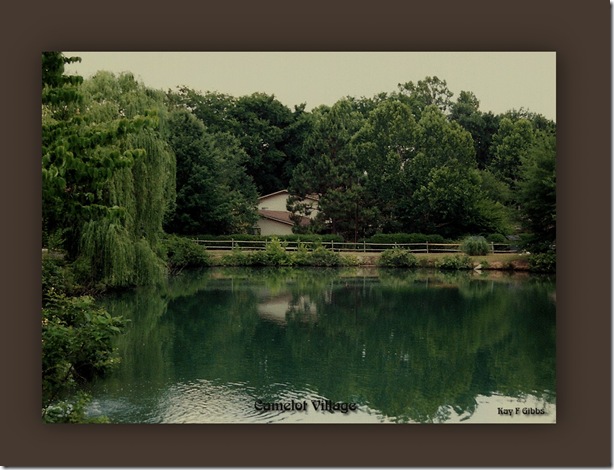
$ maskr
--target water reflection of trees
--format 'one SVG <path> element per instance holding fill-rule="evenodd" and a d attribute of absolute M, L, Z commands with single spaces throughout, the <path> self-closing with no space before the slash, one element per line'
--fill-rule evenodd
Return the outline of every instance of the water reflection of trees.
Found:
<path fill-rule="evenodd" d="M 215 382 L 246 383 L 264 399 L 274 383 L 302 389 L 307 387 L 335 401 L 358 401 L 401 421 L 444 421 L 451 408 L 461 415 L 474 412 L 477 396 L 498 392 L 510 396 L 535 395 L 551 402 L 555 400 L 555 307 L 548 293 L 553 290 L 553 282 L 518 282 L 513 276 L 496 280 L 469 273 L 429 273 L 409 271 L 370 273 L 357 277 L 334 270 L 259 270 L 242 270 L 234 277 L 232 271 L 209 273 L 196 280 L 186 279 L 170 289 L 139 294 L 112 307 L 119 313 L 131 309 L 133 324 L 120 347 L 125 363 L 118 380 L 146 380 L 160 384 L 174 380 L 205 379 Z M 267 298 L 262 291 L 288 302 L 284 322 L 262 321 L 258 308 Z"/>

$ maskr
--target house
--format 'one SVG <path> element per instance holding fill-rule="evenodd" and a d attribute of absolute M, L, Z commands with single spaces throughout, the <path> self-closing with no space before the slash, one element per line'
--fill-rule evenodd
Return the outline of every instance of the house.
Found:
<path fill-rule="evenodd" d="M 255 233 L 262 235 L 289 235 L 293 233 L 292 229 L 295 223 L 290 219 L 291 212 L 287 211 L 287 202 L 289 195 L 288 190 L 282 190 L 258 198 L 258 213 L 260 217 L 255 227 Z M 304 201 L 312 204 L 314 209 L 309 217 L 302 217 L 301 225 L 308 225 L 317 212 L 317 197 L 308 196 Z"/>

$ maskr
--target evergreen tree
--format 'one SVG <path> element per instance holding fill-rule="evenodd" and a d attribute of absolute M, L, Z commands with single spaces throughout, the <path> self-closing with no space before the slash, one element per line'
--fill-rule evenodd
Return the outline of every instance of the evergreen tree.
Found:
<path fill-rule="evenodd" d="M 172 113 L 170 124 L 171 133 L 170 144 L 176 154 L 177 162 L 177 178 L 176 182 L 177 194 L 176 207 L 167 226 L 169 231 L 182 234 L 218 234 L 247 233 L 257 220 L 256 207 L 257 192 L 251 178 L 247 175 L 243 166 L 248 158 L 237 139 L 229 133 L 208 133 L 202 121 L 186 110 L 177 110 Z"/>

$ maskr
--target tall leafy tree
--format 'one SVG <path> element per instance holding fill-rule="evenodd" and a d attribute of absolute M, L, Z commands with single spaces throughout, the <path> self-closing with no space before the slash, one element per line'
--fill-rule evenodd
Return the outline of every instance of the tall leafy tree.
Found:
<path fill-rule="evenodd" d="M 290 110 L 273 96 L 262 93 L 255 93 L 251 95 L 238 98 L 233 111 L 233 117 L 239 122 L 241 133 L 235 136 L 239 139 L 249 158 L 246 162 L 246 167 L 258 190 L 262 194 L 266 194 L 287 188 L 288 182 L 284 177 L 284 167 L 287 157 L 284 150 L 286 135 L 286 129 L 293 123 L 293 116 Z"/>
<path fill-rule="evenodd" d="M 428 77 L 415 83 L 411 81 L 398 85 L 397 97 L 398 96 L 407 101 L 415 115 L 416 119 L 420 118 L 423 111 L 429 106 L 436 106 L 442 113 L 447 114 L 450 109 L 453 93 L 448 89 L 446 81 L 434 76 Z"/>
<path fill-rule="evenodd" d="M 303 108 L 297 107 L 294 113 L 272 95 L 257 93 L 237 98 L 222 94 L 208 92 L 204 94 L 182 87 L 177 94 L 173 94 L 172 99 L 174 103 L 182 105 L 202 121 L 210 133 L 227 132 L 233 135 L 239 142 L 248 157 L 244 164 L 248 174 L 253 180 L 259 194 L 266 194 L 287 188 L 292 168 L 297 157 L 295 153 L 304 135 L 306 122 L 303 118 Z"/>
<path fill-rule="evenodd" d="M 461 91 L 461 92 L 456 102 L 452 104 L 449 118 L 459 124 L 470 133 L 473 139 L 477 164 L 479 169 L 485 169 L 489 164 L 492 159 L 491 152 L 492 137 L 497 132 L 499 125 L 499 118 L 490 112 L 484 113 L 479 110 L 479 101 L 473 92 Z"/>
<path fill-rule="evenodd" d="M 341 99 L 331 107 L 322 106 L 313 111 L 313 131 L 306 141 L 303 160 L 295 168 L 290 187 L 291 198 L 289 202 L 289 209 L 299 216 L 304 207 L 300 202 L 306 195 L 315 193 L 319 196 L 318 213 L 315 223 L 315 230 L 329 230 L 349 240 L 364 236 L 376 222 L 378 209 L 371 201 L 369 192 L 365 190 L 365 170 L 360 164 L 351 149 L 350 143 L 354 135 L 363 125 L 364 117 L 353 105 L 351 100 Z"/>
<path fill-rule="evenodd" d="M 405 231 L 432 233 L 439 233 L 451 237 L 473 232 L 490 231 L 498 231 L 503 228 L 505 219 L 502 207 L 492 200 L 482 187 L 482 180 L 477 169 L 473 141 L 470 134 L 456 122 L 448 120 L 436 106 L 430 106 L 425 109 L 419 122 L 419 135 L 417 141 L 417 154 L 406 170 L 404 176 L 408 190 L 400 199 L 399 213 Z"/>
<path fill-rule="evenodd" d="M 251 228 L 257 218 L 255 207 L 257 195 L 255 186 L 243 167 L 247 157 L 237 139 L 228 133 L 208 133 L 203 123 L 187 110 L 176 110 L 171 114 L 170 125 L 171 134 L 169 141 L 177 157 L 176 206 L 167 227 L 172 232 L 186 234 L 212 234 L 245 233 Z"/>
<path fill-rule="evenodd" d="M 363 126 L 352 138 L 352 149 L 360 166 L 364 171 L 365 186 L 380 212 L 380 219 L 376 227 L 378 231 L 398 231 L 398 203 L 405 190 L 402 176 L 406 167 L 416 154 L 419 131 L 418 126 L 408 105 L 397 99 L 388 99 L 380 102 L 369 114 Z"/>
<path fill-rule="evenodd" d="M 524 159 L 526 158 L 535 141 L 534 129 L 532 123 L 526 119 L 521 119 L 513 120 L 507 117 L 501 119 L 497 133 L 493 136 L 491 148 L 493 159 L 490 164 L 489 168 L 491 172 L 504 182 L 514 191 L 520 176 L 520 169 Z"/>
<path fill-rule="evenodd" d="M 542 134 L 532 149 L 531 158 L 526 159 L 521 168 L 521 179 L 519 183 L 519 194 L 518 199 L 520 206 L 521 221 L 523 228 L 530 233 L 530 249 L 539 252 L 553 251 L 556 241 L 556 141 L 555 136 Z"/>
<path fill-rule="evenodd" d="M 173 204 L 175 159 L 166 142 L 165 123 L 166 107 L 162 93 L 147 89 L 128 74 L 118 76 L 104 72 L 86 81 L 75 91 L 79 98 L 72 101 L 51 101 L 43 105 L 43 222 L 47 236 L 60 233 L 64 238 L 63 246 L 71 259 L 78 259 L 79 272 L 87 281 L 99 281 L 111 286 L 151 283 L 165 274 L 165 268 L 158 242 L 161 235 L 164 216 Z"/>

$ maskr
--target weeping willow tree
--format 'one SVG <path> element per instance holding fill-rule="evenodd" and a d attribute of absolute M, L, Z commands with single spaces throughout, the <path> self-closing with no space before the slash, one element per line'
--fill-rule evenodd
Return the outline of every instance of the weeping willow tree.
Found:
<path fill-rule="evenodd" d="M 68 107 L 65 103 L 43 104 L 43 226 L 48 239 L 61 239 L 61 246 L 75 262 L 76 271 L 85 281 L 102 283 L 111 287 L 150 284 L 162 278 L 166 273 L 165 254 L 159 242 L 165 215 L 173 208 L 175 193 L 175 157 L 167 142 L 167 110 L 163 92 L 149 89 L 137 82 L 131 74 L 114 75 L 107 72 L 100 72 L 77 87 L 79 99 Z"/>
<path fill-rule="evenodd" d="M 137 83 L 129 73 L 116 77 L 109 73 L 100 73 L 82 85 L 87 99 L 91 99 L 89 112 L 93 119 L 118 119 L 125 118 L 136 122 L 143 121 L 143 125 L 122 137 L 117 143 L 124 152 L 131 152 L 132 164 L 113 173 L 104 187 L 103 198 L 110 209 L 103 217 L 89 221 L 85 224 L 81 239 L 80 256 L 89 263 L 89 271 L 94 278 L 113 286 L 148 284 L 160 279 L 165 273 L 164 253 L 159 242 L 165 215 L 171 210 L 174 199 L 175 157 L 166 142 L 166 123 L 167 113 L 163 93 L 149 90 Z"/>

